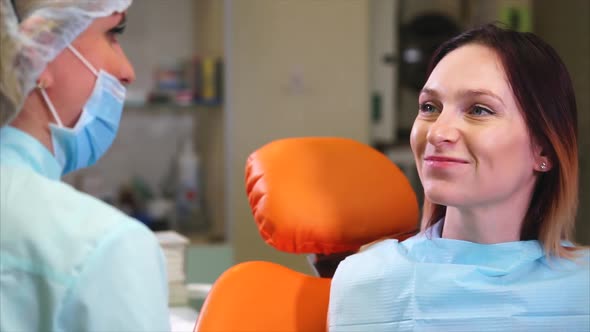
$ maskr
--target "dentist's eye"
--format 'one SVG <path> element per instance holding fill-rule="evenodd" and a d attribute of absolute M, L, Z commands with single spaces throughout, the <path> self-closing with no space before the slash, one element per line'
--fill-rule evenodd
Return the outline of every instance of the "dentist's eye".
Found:
<path fill-rule="evenodd" d="M 123 34 L 126 28 L 126 16 L 123 16 L 120 22 L 114 27 L 108 30 L 108 36 L 113 40 L 111 41 L 117 42 L 117 39 L 119 35 Z"/>
<path fill-rule="evenodd" d="M 119 25 L 109 30 L 109 33 L 114 35 L 118 35 L 123 34 L 126 28 L 126 24 L 121 24 L 123 25 Z"/>

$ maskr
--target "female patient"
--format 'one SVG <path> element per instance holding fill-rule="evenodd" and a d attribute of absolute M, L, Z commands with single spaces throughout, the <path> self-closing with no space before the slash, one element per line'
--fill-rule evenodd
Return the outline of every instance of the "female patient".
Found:
<path fill-rule="evenodd" d="M 411 144 L 425 196 L 422 232 L 406 241 L 386 240 L 344 260 L 338 267 L 332 283 L 328 328 L 332 331 L 558 331 L 587 331 L 590 327 L 590 251 L 570 243 L 577 207 L 578 165 L 576 103 L 570 78 L 564 65 L 554 50 L 535 35 L 505 30 L 491 24 L 464 33 L 440 46 L 432 60 L 427 81 L 419 96 L 418 112 L 411 135 Z"/>

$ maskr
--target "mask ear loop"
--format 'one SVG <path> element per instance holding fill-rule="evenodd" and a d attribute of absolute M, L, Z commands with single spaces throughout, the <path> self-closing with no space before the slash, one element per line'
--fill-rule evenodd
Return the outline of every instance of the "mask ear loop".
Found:
<path fill-rule="evenodd" d="M 41 80 L 37 85 L 37 86 L 45 102 L 59 127 L 63 128 L 64 126 L 60 119 L 54 106 L 47 94 L 44 87 L 44 84 Z M 67 45 L 67 47 L 86 67 L 96 76 L 98 76 L 98 73 L 94 67 L 71 45 Z"/>
<path fill-rule="evenodd" d="M 59 127 L 64 127 L 63 124 L 58 116 L 54 106 L 50 100 L 45 90 L 43 82 L 38 82 L 37 87 L 39 90 L 45 102 Z"/>
<path fill-rule="evenodd" d="M 96 76 L 98 77 L 98 72 L 90 62 L 89 62 L 80 54 L 78 50 L 73 47 L 72 45 L 68 45 L 67 47 L 80 61 L 84 63 L 89 70 Z"/>

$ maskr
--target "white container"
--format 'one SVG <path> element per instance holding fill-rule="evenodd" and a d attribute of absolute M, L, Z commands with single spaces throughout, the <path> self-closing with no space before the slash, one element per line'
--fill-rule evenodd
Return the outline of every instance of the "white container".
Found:
<path fill-rule="evenodd" d="M 169 291 L 169 305 L 185 305 L 188 301 L 188 292 L 186 288 L 186 258 L 187 248 L 189 244 L 189 240 L 185 237 L 173 231 L 163 231 L 154 233 L 162 249 L 166 259 Z"/>
<path fill-rule="evenodd" d="M 181 229 L 189 228 L 196 223 L 201 210 L 201 203 L 200 162 L 199 156 L 195 153 L 192 141 L 189 137 L 184 142 L 178 155 L 177 164 L 177 174 L 176 213 L 178 225 Z"/>

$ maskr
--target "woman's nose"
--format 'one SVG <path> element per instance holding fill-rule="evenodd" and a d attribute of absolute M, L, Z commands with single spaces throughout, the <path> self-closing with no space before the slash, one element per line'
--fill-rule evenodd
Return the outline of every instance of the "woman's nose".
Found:
<path fill-rule="evenodd" d="M 136 78 L 135 73 L 133 66 L 129 60 L 123 52 L 121 55 L 121 63 L 119 69 L 119 79 L 125 86 L 134 82 Z"/>
<path fill-rule="evenodd" d="M 429 143 L 435 146 L 439 146 L 446 143 L 455 143 L 459 138 L 460 132 L 457 126 L 456 119 L 453 118 L 451 114 L 444 115 L 444 111 L 431 126 L 428 131 L 427 135 L 427 139 Z"/>

